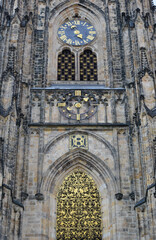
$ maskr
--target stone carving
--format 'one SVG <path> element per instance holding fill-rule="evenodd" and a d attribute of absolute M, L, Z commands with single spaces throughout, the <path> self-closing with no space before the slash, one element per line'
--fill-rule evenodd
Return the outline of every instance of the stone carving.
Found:
<path fill-rule="evenodd" d="M 12 73 L 10 72 L 9 72 L 5 74 L 3 78 L 2 86 L 1 90 L 0 107 L 0 114 L 5 117 L 8 115 L 11 109 L 13 99 L 14 91 L 14 83 L 15 79 Z"/>
<path fill-rule="evenodd" d="M 71 149 L 80 148 L 84 149 L 88 149 L 88 137 L 86 135 L 82 134 L 73 134 L 75 135 L 71 135 L 69 141 L 69 148 Z"/>

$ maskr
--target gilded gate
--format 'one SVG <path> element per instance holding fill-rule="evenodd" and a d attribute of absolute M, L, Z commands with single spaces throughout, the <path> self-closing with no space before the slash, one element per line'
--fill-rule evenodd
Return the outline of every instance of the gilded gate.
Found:
<path fill-rule="evenodd" d="M 58 195 L 57 212 L 57 240 L 69 239 L 72 240 L 84 239 L 89 240 L 87 239 L 102 240 L 101 227 L 101 213 L 100 198 L 99 193 L 95 184 L 92 178 L 83 172 L 79 170 L 66 177 L 63 183 L 60 188 Z"/>

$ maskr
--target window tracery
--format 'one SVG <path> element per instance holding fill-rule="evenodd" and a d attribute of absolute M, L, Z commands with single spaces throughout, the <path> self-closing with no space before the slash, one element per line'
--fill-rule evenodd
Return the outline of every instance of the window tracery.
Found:
<path fill-rule="evenodd" d="M 96 81 L 98 80 L 97 73 L 97 59 L 96 54 L 91 51 L 92 50 L 86 49 L 80 56 L 80 81 Z"/>
<path fill-rule="evenodd" d="M 76 80 L 85 81 L 96 81 L 98 80 L 97 67 L 97 58 L 95 53 L 88 49 L 84 50 L 83 53 L 81 53 L 77 59 L 75 59 L 75 55 L 68 49 L 64 49 L 58 56 L 58 78 L 57 76 L 58 81 L 72 81 Z M 76 71 L 75 66 L 78 66 L 76 63 L 78 60 L 80 64 L 79 65 L 79 70 L 78 68 Z M 76 77 L 75 75 L 77 71 L 79 76 L 80 77 Z"/>
<path fill-rule="evenodd" d="M 58 58 L 58 80 L 61 81 L 71 81 L 75 80 L 75 57 L 73 53 L 68 49 L 63 50 L 59 55 Z"/>

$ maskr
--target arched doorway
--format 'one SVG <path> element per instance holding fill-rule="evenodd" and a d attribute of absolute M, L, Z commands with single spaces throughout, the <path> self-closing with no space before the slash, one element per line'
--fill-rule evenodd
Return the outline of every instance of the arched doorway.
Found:
<path fill-rule="evenodd" d="M 48 170 L 45 174 L 42 180 L 41 191 L 44 195 L 44 199 L 43 210 L 47 217 L 47 222 L 43 221 L 43 226 L 44 232 L 48 234 L 49 240 L 54 240 L 58 239 L 57 236 L 57 202 L 58 194 L 62 185 L 67 177 L 78 170 L 78 169 L 83 172 L 88 176 L 91 176 L 91 178 L 97 187 L 98 191 L 100 195 L 101 213 L 102 219 L 101 218 L 102 226 L 102 239 L 104 240 L 117 239 L 117 223 L 112 221 L 116 218 L 116 201 L 114 197 L 115 193 L 119 192 L 118 187 L 118 181 L 114 177 L 112 172 L 105 162 L 99 158 L 88 151 L 81 149 L 76 149 L 63 155 L 59 158 L 50 166 Z M 51 154 L 50 150 L 50 144 L 47 145 L 48 154 Z M 59 138 L 61 142 L 62 142 L 62 138 Z"/>
<path fill-rule="evenodd" d="M 97 188 L 95 183 L 91 176 L 87 175 L 86 173 L 81 170 L 76 170 L 64 179 L 64 181 L 60 187 L 59 191 L 57 195 L 57 226 L 56 230 L 57 240 L 70 239 L 70 240 L 79 239 L 79 240 L 84 239 L 88 240 L 93 239 L 102 240 L 101 221 L 101 211 L 100 196 Z"/>

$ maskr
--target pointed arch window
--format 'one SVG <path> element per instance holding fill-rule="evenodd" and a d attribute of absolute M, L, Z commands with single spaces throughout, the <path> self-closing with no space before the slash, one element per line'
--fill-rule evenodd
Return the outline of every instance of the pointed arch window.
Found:
<path fill-rule="evenodd" d="M 93 50 L 86 49 L 80 56 L 80 81 L 96 81 L 98 80 L 97 73 L 97 59 L 96 54 L 91 51 Z"/>
<path fill-rule="evenodd" d="M 58 58 L 58 77 L 57 77 L 59 81 L 74 81 L 75 79 L 75 57 L 73 53 L 68 49 L 63 50 L 59 55 Z"/>

